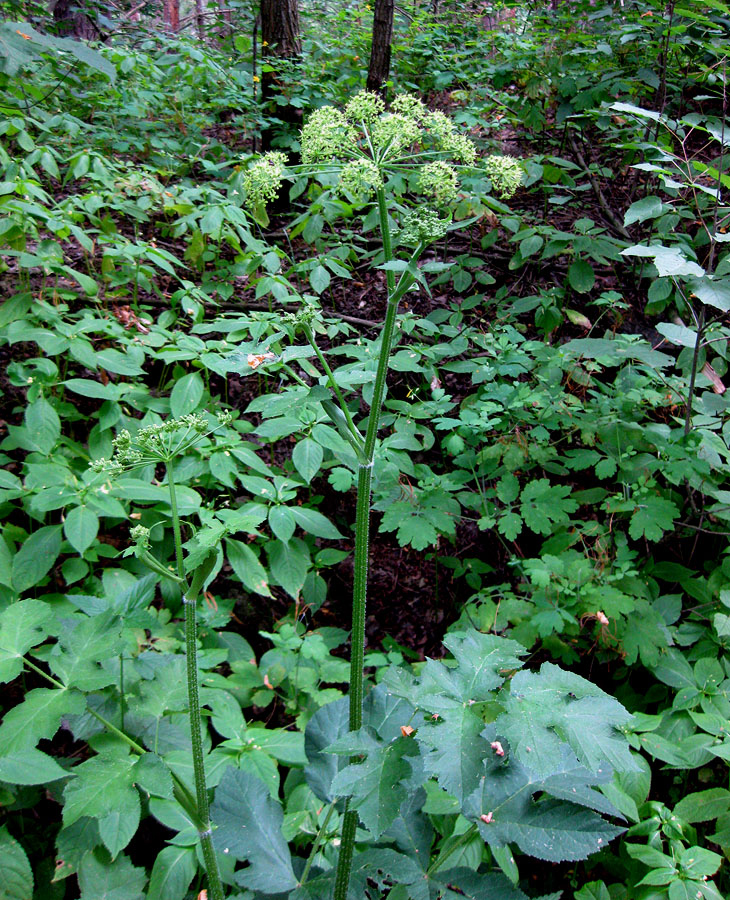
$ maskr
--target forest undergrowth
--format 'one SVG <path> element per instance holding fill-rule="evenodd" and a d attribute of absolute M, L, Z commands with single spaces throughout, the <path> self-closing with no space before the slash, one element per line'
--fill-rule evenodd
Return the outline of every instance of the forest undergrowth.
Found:
<path fill-rule="evenodd" d="M 236 6 L 237 27 L 211 19 L 207 42 L 161 34 L 153 21 L 120 25 L 94 45 L 52 37 L 45 10 L 5 6 L 0 32 L 0 461 L 0 841 L 3 897 L 13 900 L 256 900 L 270 898 L 681 900 L 727 896 L 730 847 L 730 556 L 730 423 L 726 398 L 730 299 L 726 57 L 730 11 L 723 2 L 535 5 L 511 3 L 499 19 L 475 3 L 397 9 L 386 103 L 363 90 L 372 24 L 368 4 L 300 2 L 303 56 L 277 68 L 278 106 L 260 102 L 261 63 L 250 5 Z"/>

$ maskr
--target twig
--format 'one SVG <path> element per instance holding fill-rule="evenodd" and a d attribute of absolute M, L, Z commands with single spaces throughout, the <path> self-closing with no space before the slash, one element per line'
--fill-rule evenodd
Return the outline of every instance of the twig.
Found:
<path fill-rule="evenodd" d="M 578 147 L 572 134 L 568 133 L 567 137 L 576 158 L 579 164 L 588 178 L 599 203 L 608 220 L 619 233 L 628 240 L 632 240 L 631 236 L 623 224 L 610 207 L 595 176 L 591 173 L 583 155 Z"/>

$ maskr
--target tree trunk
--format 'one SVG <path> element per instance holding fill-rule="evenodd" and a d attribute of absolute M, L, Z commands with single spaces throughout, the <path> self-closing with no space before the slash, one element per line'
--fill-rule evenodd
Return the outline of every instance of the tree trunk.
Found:
<path fill-rule="evenodd" d="M 301 126 L 301 110 L 283 101 L 280 95 L 287 93 L 287 86 L 283 83 L 279 74 L 277 62 L 281 60 L 297 60 L 302 54 L 299 30 L 299 20 L 297 0 L 261 0 L 260 9 L 262 47 L 262 60 L 273 70 L 261 72 L 261 95 L 263 103 L 269 108 L 269 112 L 286 125 L 292 126 L 295 131 Z M 262 150 L 270 149 L 273 136 L 270 126 L 262 132 Z"/>
<path fill-rule="evenodd" d="M 367 90 L 385 95 L 390 68 L 394 10 L 394 0 L 375 0 L 371 51 L 367 82 Z"/>
<path fill-rule="evenodd" d="M 177 33 L 180 25 L 179 16 L 179 0 L 163 0 L 163 21 L 166 31 L 173 33 Z"/>
<path fill-rule="evenodd" d="M 204 0 L 195 0 L 196 17 L 198 36 L 201 43 L 205 42 L 205 15 Z"/>
<path fill-rule="evenodd" d="M 100 32 L 96 24 L 86 11 L 84 1 L 70 0 L 57 0 L 53 8 L 53 18 L 59 34 L 83 40 L 99 40 Z"/>

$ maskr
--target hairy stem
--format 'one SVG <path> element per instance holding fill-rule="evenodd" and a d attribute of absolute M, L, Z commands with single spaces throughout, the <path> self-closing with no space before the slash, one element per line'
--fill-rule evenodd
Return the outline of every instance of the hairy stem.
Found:
<path fill-rule="evenodd" d="M 197 649 L 196 604 L 203 581 L 195 576 L 193 586 L 184 589 L 183 602 L 185 615 L 186 674 L 195 790 L 199 827 L 198 832 L 210 889 L 210 900 L 225 900 L 217 860 L 213 845 L 205 771 L 200 712 Z M 184 578 L 180 524 L 172 468 L 169 462 L 166 467 L 170 496 L 177 565 L 179 577 Z"/>
<path fill-rule="evenodd" d="M 368 556 L 372 475 L 378 426 L 385 393 L 386 378 L 399 297 L 396 288 L 394 272 L 386 270 L 388 301 L 386 316 L 381 334 L 381 344 L 373 395 L 367 423 L 363 460 L 359 465 L 355 533 L 354 577 L 349 700 L 349 726 L 351 731 L 357 731 L 362 724 L 364 652 L 368 570 Z M 346 900 L 349 883 L 358 817 L 357 811 L 347 807 L 344 816 L 340 852 L 338 860 L 334 893 L 334 900 Z M 393 257 L 385 191 L 381 188 L 377 195 L 385 263 L 390 262 Z"/>

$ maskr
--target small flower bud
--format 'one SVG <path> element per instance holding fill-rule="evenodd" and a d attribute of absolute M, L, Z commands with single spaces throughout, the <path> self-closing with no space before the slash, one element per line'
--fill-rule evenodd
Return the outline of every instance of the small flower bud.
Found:
<path fill-rule="evenodd" d="M 135 525 L 130 531 L 130 537 L 134 543 L 146 550 L 148 550 L 150 546 L 150 529 L 147 528 L 141 525 Z"/>

